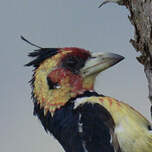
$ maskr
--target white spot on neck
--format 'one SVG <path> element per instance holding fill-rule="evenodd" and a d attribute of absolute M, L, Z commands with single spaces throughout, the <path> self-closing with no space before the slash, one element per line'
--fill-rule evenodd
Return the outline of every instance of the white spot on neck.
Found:
<path fill-rule="evenodd" d="M 85 100 L 89 98 L 88 97 L 84 97 L 82 98 L 77 98 L 74 102 L 74 109 L 78 108 L 80 105 L 86 103 L 87 100 Z"/>

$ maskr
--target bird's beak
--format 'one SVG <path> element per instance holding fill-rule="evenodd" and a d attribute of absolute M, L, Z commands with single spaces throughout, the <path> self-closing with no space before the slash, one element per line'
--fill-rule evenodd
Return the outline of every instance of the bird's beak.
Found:
<path fill-rule="evenodd" d="M 92 53 L 90 58 L 86 61 L 85 65 L 81 70 L 80 72 L 83 77 L 94 74 L 98 74 L 98 73 L 103 71 L 116 64 L 119 62 L 124 59 L 124 57 L 113 53 L 102 53 L 104 54 L 98 53 Z"/>

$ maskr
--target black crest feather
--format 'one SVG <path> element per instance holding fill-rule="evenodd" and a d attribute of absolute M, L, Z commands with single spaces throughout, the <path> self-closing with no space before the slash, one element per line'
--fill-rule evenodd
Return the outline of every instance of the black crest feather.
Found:
<path fill-rule="evenodd" d="M 58 53 L 58 50 L 61 48 L 43 48 L 27 40 L 25 37 L 21 36 L 20 38 L 24 41 L 31 45 L 36 47 L 40 49 L 36 50 L 35 50 L 27 55 L 30 57 L 34 57 L 35 59 L 32 61 L 24 65 L 27 66 L 34 66 L 36 69 L 40 64 L 41 63 L 46 59 L 51 57 Z"/>
<path fill-rule="evenodd" d="M 34 57 L 36 58 L 32 61 L 26 64 L 25 66 L 33 66 L 37 68 L 40 64 L 41 63 L 46 59 L 51 57 L 58 53 L 59 48 L 41 48 L 43 49 L 34 50 L 33 52 L 29 53 L 29 55 L 27 56 Z"/>

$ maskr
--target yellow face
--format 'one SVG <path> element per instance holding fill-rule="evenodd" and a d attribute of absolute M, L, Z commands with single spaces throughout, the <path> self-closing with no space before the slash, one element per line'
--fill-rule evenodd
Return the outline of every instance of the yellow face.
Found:
<path fill-rule="evenodd" d="M 53 116 L 54 111 L 64 105 L 65 105 L 67 101 L 71 98 L 83 93 L 84 91 L 88 90 L 92 90 L 94 85 L 95 75 L 91 75 L 84 78 L 78 73 L 74 73 L 67 69 L 63 67 L 62 66 L 62 60 L 73 51 L 63 51 L 62 49 L 61 53 L 59 53 L 52 57 L 47 59 L 42 63 L 40 65 L 36 70 L 34 76 L 33 91 L 34 97 L 37 101 L 41 108 L 43 107 L 44 109 L 44 114 L 45 114 L 49 111 Z M 50 88 L 48 81 L 51 81 L 52 85 L 52 88 Z"/>

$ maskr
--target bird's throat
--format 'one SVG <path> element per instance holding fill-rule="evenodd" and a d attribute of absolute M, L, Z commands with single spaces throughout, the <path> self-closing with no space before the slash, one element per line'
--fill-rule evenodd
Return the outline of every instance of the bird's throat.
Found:
<path fill-rule="evenodd" d="M 91 75 L 84 78 L 78 75 L 71 73 L 71 72 L 64 69 L 59 69 L 52 71 L 48 76 L 54 83 L 58 82 L 59 83 L 59 87 L 54 89 L 49 89 L 47 82 L 47 81 L 44 77 L 43 79 L 43 75 L 39 76 L 37 80 L 37 75 L 35 78 L 33 94 L 34 94 L 34 98 L 36 98 L 37 103 L 40 104 L 40 108 L 43 108 L 44 110 L 44 115 L 46 115 L 48 111 L 50 112 L 52 116 L 57 109 L 59 109 L 67 103 L 70 99 L 82 94 L 86 91 L 92 91 L 94 86 L 95 77 L 97 77 L 95 75 Z"/>

